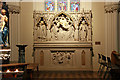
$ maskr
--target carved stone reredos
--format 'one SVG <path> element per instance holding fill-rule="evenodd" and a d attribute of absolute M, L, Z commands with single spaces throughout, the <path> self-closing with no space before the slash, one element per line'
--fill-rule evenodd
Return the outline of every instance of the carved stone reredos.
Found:
<path fill-rule="evenodd" d="M 87 42 L 92 41 L 92 13 L 91 11 L 84 11 L 84 10 L 81 12 L 62 12 L 64 11 L 58 12 L 46 12 L 34 11 L 33 15 L 34 19 L 34 35 L 33 33 L 34 37 L 34 42 L 37 43 L 49 41 L 83 41 Z M 42 27 L 44 26 L 42 25 L 38 27 L 39 26 L 36 26 L 36 24 L 40 23 L 40 19 L 43 18 L 43 21 L 45 25 L 44 25 L 46 28 L 46 30 L 43 28 L 43 30 L 39 30 L 41 29 L 39 27 Z M 85 30 L 81 33 L 81 30 L 79 30 L 81 26 L 81 22 L 84 20 L 86 25 L 84 26 L 86 26 Z M 44 36 L 40 38 L 41 34 L 44 34 L 41 36 Z M 81 39 L 82 38 L 81 36 L 83 36 L 83 38 L 84 38 L 86 39 Z M 39 35 L 37 34 L 40 33 Z M 41 32 L 39 31 L 43 31 Z"/>

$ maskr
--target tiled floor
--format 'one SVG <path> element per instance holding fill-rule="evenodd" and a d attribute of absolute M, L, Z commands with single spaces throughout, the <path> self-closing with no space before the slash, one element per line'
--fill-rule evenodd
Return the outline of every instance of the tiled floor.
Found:
<path fill-rule="evenodd" d="M 75 71 L 71 72 L 73 71 L 43 71 L 45 72 L 42 71 L 40 72 L 33 72 L 33 75 L 32 78 L 33 76 L 32 80 L 50 80 L 48 79 L 57 80 L 99 80 L 104 79 L 101 77 L 104 77 L 97 74 L 99 73 L 95 72 L 90 71 L 92 72 L 88 71 L 87 72 L 79 71 L 81 72 Z M 108 80 L 110 80 L 109 78 Z"/>
<path fill-rule="evenodd" d="M 20 76 L 16 78 L 5 78 L 1 80 L 120 80 L 120 78 L 115 78 L 117 77 L 111 78 L 111 76 L 108 77 L 108 74 L 105 79 L 103 79 L 104 73 L 103 71 L 102 75 L 98 74 L 98 72 L 86 71 L 38 71 L 30 72 L 32 71 L 27 71 L 27 73 L 23 74 L 24 77 L 21 76 L 20 78 Z"/>

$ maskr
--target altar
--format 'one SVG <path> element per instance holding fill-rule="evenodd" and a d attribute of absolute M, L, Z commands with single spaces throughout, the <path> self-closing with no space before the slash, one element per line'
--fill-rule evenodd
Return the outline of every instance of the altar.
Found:
<path fill-rule="evenodd" d="M 34 30 L 33 34 L 34 40 L 34 46 L 33 44 L 34 51 L 33 56 L 34 54 L 34 63 L 38 63 L 39 65 L 39 70 L 92 70 L 92 54 L 93 56 L 92 47 L 92 13 L 89 9 L 89 11 L 84 11 L 84 10 L 80 12 L 62 12 L 64 11 L 58 12 L 46 12 L 34 11 L 33 15 L 34 19 L 34 25 L 33 30 Z"/>

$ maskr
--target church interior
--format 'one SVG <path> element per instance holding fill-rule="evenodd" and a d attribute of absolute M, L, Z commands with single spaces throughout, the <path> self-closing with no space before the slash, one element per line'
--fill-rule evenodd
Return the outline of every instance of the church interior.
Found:
<path fill-rule="evenodd" d="M 28 1 L 24 0 L 11 0 L 13 1 L 5 0 L 0 1 L 0 80 L 41 80 L 53 79 L 67 80 L 74 79 L 72 80 L 87 79 L 94 79 L 96 80 L 101 79 L 116 80 L 120 79 L 120 1 L 118 0 L 114 1 L 114 0 L 100 2 L 95 1 L 75 0 L 32 0 Z"/>

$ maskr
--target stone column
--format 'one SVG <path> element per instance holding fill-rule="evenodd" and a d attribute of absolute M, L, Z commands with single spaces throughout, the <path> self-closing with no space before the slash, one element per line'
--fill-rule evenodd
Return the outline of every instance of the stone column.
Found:
<path fill-rule="evenodd" d="M 111 52 L 114 50 L 117 51 L 120 49 L 118 48 L 119 38 L 118 40 L 119 36 L 118 37 L 119 33 L 118 35 L 119 32 L 118 27 L 119 21 L 118 16 L 119 18 L 118 13 L 118 5 L 116 4 L 110 4 L 112 3 L 105 5 L 105 44 L 106 48 L 105 46 L 106 50 L 105 48 L 106 51 L 105 51 L 107 54 L 107 56 L 111 56 Z"/>
<path fill-rule="evenodd" d="M 118 17 L 118 32 L 119 30 L 118 35 L 119 39 L 118 40 L 118 51 L 120 54 L 120 6 L 119 4 L 119 6 Z M 120 4 L 120 1 L 119 3 Z"/>

